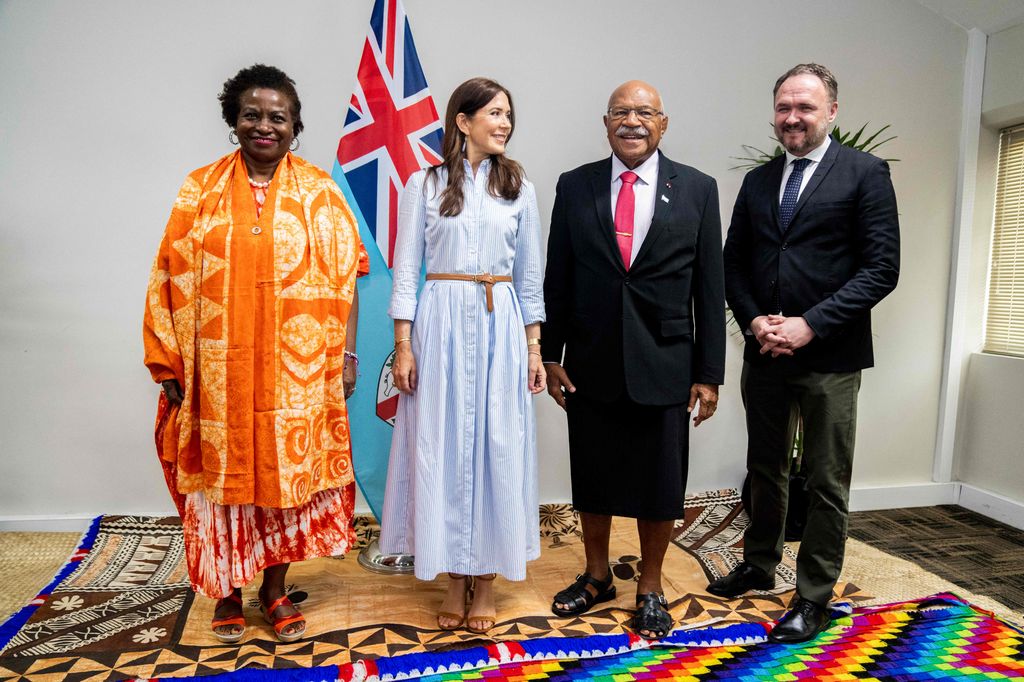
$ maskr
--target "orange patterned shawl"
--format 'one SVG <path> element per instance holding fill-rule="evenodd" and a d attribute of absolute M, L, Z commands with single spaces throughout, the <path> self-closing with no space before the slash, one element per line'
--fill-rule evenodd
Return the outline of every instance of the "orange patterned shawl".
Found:
<path fill-rule="evenodd" d="M 342 378 L 346 330 L 357 275 L 368 272 L 368 261 L 353 214 L 330 175 L 290 153 L 279 163 L 259 219 L 241 156 L 237 151 L 189 175 L 177 196 L 150 278 L 144 322 L 145 362 L 156 382 L 177 378 L 185 398 L 163 434 L 161 457 L 176 467 L 178 493 L 203 492 L 211 502 L 285 508 L 304 505 L 316 491 L 343 486 L 353 481 L 348 421 Z"/>

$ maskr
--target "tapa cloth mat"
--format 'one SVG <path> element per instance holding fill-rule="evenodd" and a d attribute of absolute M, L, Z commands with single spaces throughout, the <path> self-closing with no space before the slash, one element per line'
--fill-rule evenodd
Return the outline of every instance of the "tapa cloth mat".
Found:
<path fill-rule="evenodd" d="M 244 590 L 247 632 L 241 644 L 223 645 L 213 638 L 209 627 L 214 601 L 193 595 L 188 585 L 180 523 L 176 517 L 160 518 L 111 516 L 99 517 L 58 579 L 0 630 L 0 678 L 98 680 L 114 675 L 146 678 L 210 674 L 248 666 L 279 667 L 338 665 L 367 658 L 550 636 L 573 637 L 622 632 L 632 614 L 640 550 L 634 521 L 616 518 L 612 530 L 611 553 L 618 597 L 579 618 L 559 618 L 550 613 L 551 596 L 571 582 L 585 562 L 576 516 L 568 505 L 546 505 L 541 509 L 542 557 L 529 565 L 528 579 L 522 583 L 496 582 L 498 623 L 485 638 L 465 631 L 445 632 L 436 627 L 436 611 L 444 595 L 446 577 L 423 583 L 410 576 L 384 576 L 367 572 L 357 564 L 355 551 L 341 559 L 325 558 L 294 565 L 288 575 L 289 593 L 309 620 L 304 641 L 282 645 L 257 611 L 255 583 Z M 795 548 L 788 546 L 775 590 L 736 600 L 723 600 L 704 592 L 709 579 L 726 572 L 741 559 L 743 516 L 735 489 L 689 496 L 685 518 L 679 522 L 664 565 L 664 586 L 677 627 L 693 627 L 718 622 L 759 622 L 780 617 L 791 596 Z M 836 598 L 857 603 L 871 598 L 852 584 L 840 583 Z M 376 532 L 372 520 L 362 516 L 355 524 L 362 544 Z"/>

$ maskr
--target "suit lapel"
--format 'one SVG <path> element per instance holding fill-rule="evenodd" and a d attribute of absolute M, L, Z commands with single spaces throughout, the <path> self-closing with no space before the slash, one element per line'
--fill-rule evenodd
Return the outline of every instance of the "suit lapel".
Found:
<path fill-rule="evenodd" d="M 599 163 L 591 177 L 591 183 L 595 204 L 595 208 L 599 221 L 601 236 L 596 238 L 605 243 L 614 262 L 618 264 L 618 267 L 624 270 L 615 235 L 610 196 L 611 178 L 611 158 L 609 157 L 606 161 Z"/>
<path fill-rule="evenodd" d="M 829 146 L 814 172 L 810 178 L 807 185 L 801 193 L 791 219 L 789 226 L 790 230 L 796 222 L 800 211 L 815 191 L 831 169 L 835 161 L 839 151 L 840 144 L 833 139 L 830 142 Z"/>
<path fill-rule="evenodd" d="M 655 208 L 649 230 L 633 262 L 631 267 L 635 267 L 653 247 L 653 245 L 664 231 L 667 224 L 670 213 L 673 209 L 678 195 L 678 183 L 674 181 L 676 175 L 673 164 L 663 155 L 659 152 L 659 166 L 658 177 L 654 188 L 655 200 Z"/>

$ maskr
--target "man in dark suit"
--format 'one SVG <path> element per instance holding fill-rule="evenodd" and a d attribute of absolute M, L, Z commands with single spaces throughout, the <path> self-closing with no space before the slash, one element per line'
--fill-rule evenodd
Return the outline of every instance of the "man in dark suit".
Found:
<path fill-rule="evenodd" d="M 782 553 L 793 430 L 797 415 L 803 420 L 803 469 L 807 478 L 807 519 L 797 563 L 797 593 L 791 608 L 768 636 L 776 642 L 809 641 L 829 625 L 828 605 L 843 562 L 861 370 L 873 365 L 870 310 L 897 285 L 899 262 L 899 232 L 896 200 L 886 161 L 831 141 L 827 131 L 838 111 L 836 78 L 824 66 L 801 63 L 779 78 L 774 89 L 776 135 L 787 153 L 748 173 L 739 192 L 725 247 L 726 297 L 746 340 L 742 384 L 748 434 L 747 466 L 751 488 L 750 524 L 744 536 L 744 562 L 707 587 L 712 594 L 733 598 L 751 589 L 771 589 Z"/>
<path fill-rule="evenodd" d="M 604 120 L 613 156 L 563 174 L 558 183 L 551 224 L 544 289 L 547 319 L 542 328 L 549 394 L 567 411 L 573 504 L 580 511 L 587 566 L 575 583 L 555 596 L 552 609 L 557 615 L 574 616 L 616 596 L 608 561 L 611 516 L 636 517 L 642 555 L 633 628 L 643 637 L 662 637 L 672 628 L 661 581 L 661 567 L 675 521 L 683 515 L 688 458 L 688 414 L 699 404 L 694 425 L 713 416 L 724 375 L 724 298 L 719 208 L 716 181 L 694 169 L 668 160 L 657 149 L 668 123 L 659 93 L 647 83 L 629 81 L 613 91 Z"/>

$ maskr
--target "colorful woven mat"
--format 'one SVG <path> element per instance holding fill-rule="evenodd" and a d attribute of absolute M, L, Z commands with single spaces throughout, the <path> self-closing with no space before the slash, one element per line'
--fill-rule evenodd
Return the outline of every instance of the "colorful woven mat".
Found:
<path fill-rule="evenodd" d="M 237 682 L 263 680 L 373 682 L 419 678 L 424 682 L 452 682 L 466 680 L 533 682 L 598 679 L 619 682 L 630 680 L 861 680 L 994 680 L 1024 678 L 1024 634 L 950 593 L 921 600 L 859 609 L 833 609 L 833 625 L 812 642 L 800 645 L 777 645 L 765 640 L 771 624 L 738 624 L 679 631 L 655 645 L 631 635 L 598 635 L 582 638 L 547 638 L 503 643 L 459 651 L 404 655 L 307 670 L 244 671 L 198 679 Z"/>
<path fill-rule="evenodd" d="M 344 665 L 361 660 L 551 638 L 579 638 L 624 632 L 633 613 L 640 549 L 633 520 L 616 518 L 611 535 L 611 564 L 619 596 L 578 618 L 558 618 L 549 611 L 552 595 L 573 581 L 586 559 L 576 516 L 568 505 L 545 505 L 540 509 L 542 557 L 530 564 L 528 580 L 513 584 L 501 579 L 495 584 L 499 621 L 485 638 L 465 630 L 448 632 L 437 629 L 436 611 L 446 592 L 446 578 L 421 582 L 410 576 L 385 576 L 367 572 L 358 565 L 354 551 L 342 560 L 322 558 L 294 565 L 288 575 L 288 593 L 308 618 L 307 638 L 291 644 L 280 643 L 258 613 L 257 584 L 246 586 L 243 596 L 248 626 L 242 642 L 230 646 L 217 641 L 209 630 L 215 601 L 192 594 L 184 565 L 184 545 L 179 519 L 105 515 L 94 522 L 72 558 L 46 588 L 0 628 L 0 679 L 22 682 L 106 682 L 113 679 L 206 676 L 248 668 L 297 669 Z M 744 521 L 736 490 L 723 490 L 688 496 L 684 518 L 677 523 L 664 565 L 665 589 L 677 628 L 702 627 L 721 622 L 758 623 L 780 617 L 791 597 L 793 549 L 787 548 L 776 589 L 729 600 L 706 593 L 708 580 L 727 571 L 741 559 Z M 852 583 L 840 582 L 835 600 L 861 603 L 870 597 Z M 358 517 L 355 528 L 362 544 L 377 531 L 370 518 Z M 892 600 L 919 595 L 911 591 Z"/>

